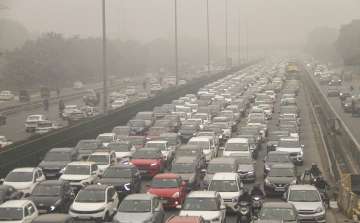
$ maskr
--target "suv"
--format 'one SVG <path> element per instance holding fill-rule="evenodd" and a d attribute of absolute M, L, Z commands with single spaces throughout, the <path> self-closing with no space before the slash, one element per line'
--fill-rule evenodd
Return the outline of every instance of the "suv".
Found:
<path fill-rule="evenodd" d="M 86 160 L 90 154 L 103 147 L 101 141 L 93 139 L 86 139 L 84 140 L 80 140 L 77 144 L 75 148 L 75 149 L 78 153 L 77 161 L 78 160 Z"/>
<path fill-rule="evenodd" d="M 206 222 L 217 223 L 221 223 L 225 222 L 226 214 L 226 207 L 219 193 L 215 191 L 194 191 L 189 194 L 185 200 L 184 204 L 178 216 L 199 216 L 203 217 Z"/>
<path fill-rule="evenodd" d="M 273 164 L 269 172 L 264 181 L 264 188 L 267 194 L 281 194 L 285 192 L 289 185 L 296 184 L 297 180 L 296 179 L 295 169 L 293 165 L 294 164 L 288 163 L 289 164 L 284 163 L 284 164 Z"/>
<path fill-rule="evenodd" d="M 94 162 L 97 164 L 99 171 L 100 169 L 100 174 L 102 174 L 106 168 L 107 168 L 116 164 L 117 162 L 117 160 L 116 155 L 114 151 L 99 151 L 93 153 L 88 157 L 88 161 L 93 162 Z"/>
<path fill-rule="evenodd" d="M 194 189 L 199 188 L 201 179 L 201 175 L 200 173 L 201 169 L 200 162 L 198 162 L 197 158 L 193 156 L 182 156 L 173 161 L 171 169 L 171 172 L 176 174 L 180 176 L 187 184 L 187 189 L 190 190 Z"/>
<path fill-rule="evenodd" d="M 304 146 L 300 144 L 298 140 L 292 140 L 290 139 L 294 137 L 290 137 L 286 138 L 281 138 L 277 147 L 276 146 L 276 151 L 288 152 L 289 154 L 290 159 L 292 160 L 294 164 L 298 165 L 302 165 L 304 161 L 304 155 L 303 150 Z"/>
<path fill-rule="evenodd" d="M 224 203 L 228 209 L 234 212 L 238 209 L 234 206 L 236 206 L 238 197 L 242 194 L 243 185 L 240 178 L 237 173 L 228 173 L 222 172 L 224 173 L 216 173 L 213 177 L 209 185 L 208 190 L 211 191 L 215 191 L 219 192 Z"/>
<path fill-rule="evenodd" d="M 252 157 L 251 155 L 249 143 L 247 138 L 232 138 L 228 140 L 226 144 L 223 152 L 223 156 L 241 156 Z"/>
<path fill-rule="evenodd" d="M 308 221 L 322 223 L 326 223 L 326 209 L 320 194 L 316 187 L 311 185 L 291 185 L 286 193 L 284 193 L 284 200 L 294 205 L 298 213 L 298 217 L 300 221 Z"/>
<path fill-rule="evenodd" d="M 26 132 L 31 132 L 35 131 L 36 127 L 37 127 L 39 122 L 46 121 L 48 120 L 46 116 L 41 114 L 37 115 L 31 115 L 27 116 L 25 123 L 25 128 Z"/>
<path fill-rule="evenodd" d="M 10 200 L 0 205 L 0 222 L 9 222 L 24 223 L 28 223 L 35 219 L 39 214 L 37 209 L 33 202 L 28 200 Z"/>
<path fill-rule="evenodd" d="M 47 179 L 52 178 L 58 178 L 61 174 L 61 172 L 66 165 L 71 162 L 76 160 L 77 156 L 76 150 L 72 148 L 54 148 L 49 151 L 46 154 L 39 166 L 43 171 Z"/>
<path fill-rule="evenodd" d="M 152 177 L 161 172 L 164 170 L 165 166 L 162 153 L 160 149 L 156 148 L 143 148 L 134 152 L 131 162 L 133 165 L 137 167 L 140 171 L 141 175 L 148 176 Z"/>
<path fill-rule="evenodd" d="M 200 216 L 171 216 L 171 217 L 167 219 L 166 223 L 205 223 L 205 220 Z"/>

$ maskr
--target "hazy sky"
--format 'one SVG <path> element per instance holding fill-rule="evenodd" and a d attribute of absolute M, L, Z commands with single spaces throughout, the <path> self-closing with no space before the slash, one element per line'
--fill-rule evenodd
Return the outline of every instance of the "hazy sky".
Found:
<path fill-rule="evenodd" d="M 360 17 L 360 0 L 228 0 L 229 8 L 229 37 L 231 45 L 235 44 L 237 40 L 239 13 L 241 22 L 242 40 L 245 36 L 244 32 L 247 22 L 249 29 L 249 43 L 254 44 L 276 44 L 283 43 L 287 44 L 303 42 L 310 30 L 318 26 L 338 27 L 343 24 Z M 21 22 L 32 32 L 36 33 L 52 31 L 68 35 L 97 36 L 101 33 L 101 0 L 4 0 L 11 9 L 0 13 L 0 17 L 11 18 Z M 108 33 L 113 37 L 119 37 L 123 39 L 136 39 L 142 41 L 149 41 L 160 37 L 169 39 L 173 39 L 173 12 L 174 0 L 107 0 Z M 202 39 L 206 38 L 205 0 L 178 0 L 179 12 L 179 29 L 180 41 L 183 37 Z M 209 0 L 210 4 L 211 30 L 211 40 L 222 44 L 225 38 L 224 29 L 224 0 Z"/>

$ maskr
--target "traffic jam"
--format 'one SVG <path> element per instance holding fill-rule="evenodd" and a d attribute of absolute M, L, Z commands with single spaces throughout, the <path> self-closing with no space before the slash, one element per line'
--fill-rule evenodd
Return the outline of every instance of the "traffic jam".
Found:
<path fill-rule="evenodd" d="M 296 62 L 283 61 L 276 63 L 266 63 L 256 64 L 222 78 L 199 89 L 196 94 L 188 94 L 161 106 L 154 107 L 152 111 L 139 111 L 125 126 L 115 126 L 112 132 L 101 133 L 95 139 L 83 139 L 71 147 L 50 149 L 37 167 L 23 167 L 12 170 L 1 180 L 0 191 L 0 222 L 16 222 L 51 223 L 87 221 L 125 223 L 188 223 L 263 222 L 326 222 L 326 210 L 329 204 L 326 183 L 317 164 L 312 164 L 310 168 L 304 170 L 304 154 L 308 148 L 304 147 L 301 132 L 302 111 L 297 102 L 301 84 L 299 78 L 300 73 L 293 73 L 290 69 L 296 69 Z"/>

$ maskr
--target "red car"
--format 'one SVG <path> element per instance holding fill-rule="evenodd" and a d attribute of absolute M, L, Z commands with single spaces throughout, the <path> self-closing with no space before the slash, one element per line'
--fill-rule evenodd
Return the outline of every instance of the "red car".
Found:
<path fill-rule="evenodd" d="M 163 199 L 167 201 L 164 205 L 164 207 L 169 208 L 175 208 L 179 205 L 183 205 L 182 204 L 185 199 L 186 195 L 186 189 L 187 187 L 186 182 L 181 179 L 181 177 L 173 173 L 162 173 L 164 174 L 159 174 L 155 176 L 152 180 L 151 185 L 149 185 L 149 187 L 148 192 L 152 194 L 156 195 Z"/>
<path fill-rule="evenodd" d="M 205 223 L 204 219 L 200 216 L 173 216 L 169 218 L 166 222 L 167 223 Z"/>
<path fill-rule="evenodd" d="M 143 148 L 135 151 L 132 156 L 131 163 L 139 169 L 141 175 L 144 176 L 148 176 L 152 177 L 159 173 L 164 171 L 165 165 L 165 161 L 163 160 L 163 156 L 160 149 L 158 148 Z"/>

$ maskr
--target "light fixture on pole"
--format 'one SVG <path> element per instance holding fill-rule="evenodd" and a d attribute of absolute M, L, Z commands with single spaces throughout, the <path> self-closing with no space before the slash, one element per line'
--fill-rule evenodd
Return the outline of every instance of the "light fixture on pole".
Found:
<path fill-rule="evenodd" d="M 102 0 L 102 63 L 103 83 L 103 108 L 104 112 L 107 112 L 108 105 L 107 101 L 108 99 L 108 92 L 107 73 L 107 50 L 106 31 L 106 19 L 105 0 Z"/>
<path fill-rule="evenodd" d="M 225 65 L 227 68 L 228 64 L 228 0 L 225 0 Z"/>
<path fill-rule="evenodd" d="M 176 83 L 176 87 L 178 84 L 179 73 L 178 64 L 178 23 L 177 0 L 174 0 L 174 11 L 175 33 L 175 65 L 175 69 Z"/>
<path fill-rule="evenodd" d="M 209 76 L 211 72 L 210 63 L 210 28 L 209 11 L 209 0 L 206 0 L 207 20 L 206 18 L 207 22 L 207 64 L 208 74 Z"/>

